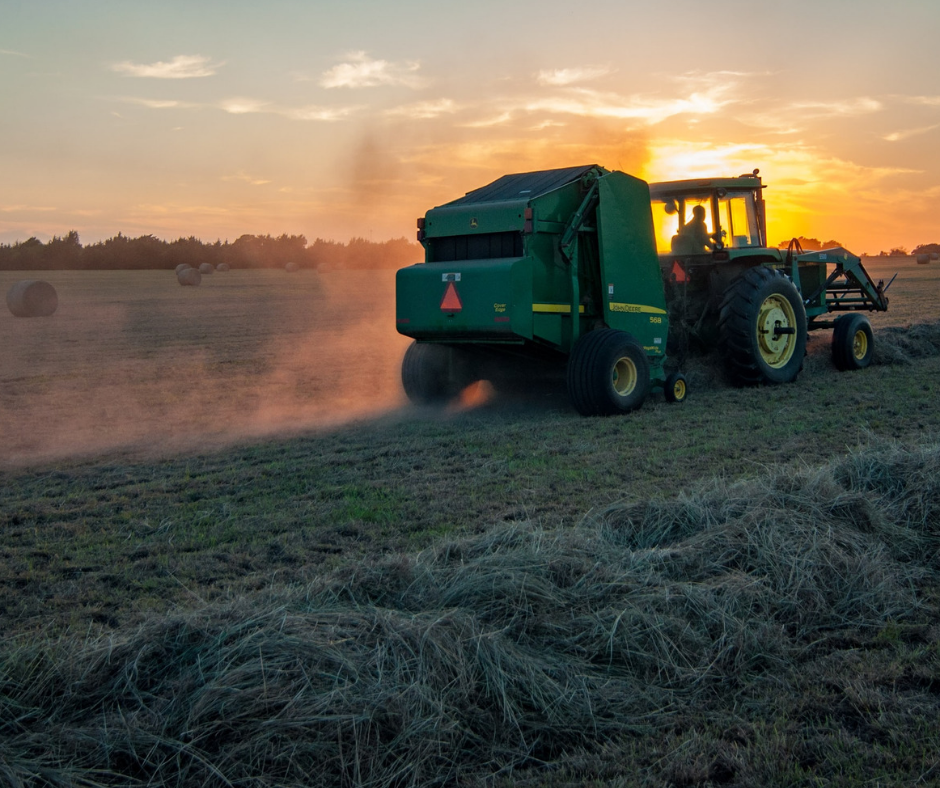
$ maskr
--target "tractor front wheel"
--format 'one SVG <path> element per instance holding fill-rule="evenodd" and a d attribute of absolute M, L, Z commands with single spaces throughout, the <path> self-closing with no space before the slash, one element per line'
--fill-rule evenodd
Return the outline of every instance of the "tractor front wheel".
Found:
<path fill-rule="evenodd" d="M 598 329 L 581 336 L 572 349 L 567 368 L 567 387 L 570 400 L 577 411 L 584 416 L 611 415 L 633 411 L 642 405 L 650 391 L 650 367 L 645 351 L 629 333 L 611 329 Z"/>
<path fill-rule="evenodd" d="M 664 396 L 667 403 L 679 403 L 684 402 L 688 395 L 688 385 L 685 377 L 679 372 L 672 372 L 666 379 L 664 386 Z"/>
<path fill-rule="evenodd" d="M 463 388 L 471 382 L 466 377 L 463 360 L 458 352 L 450 346 L 435 344 L 428 344 L 413 342 L 407 349 L 402 362 L 402 383 L 406 394 L 413 403 L 421 405 L 442 404 L 456 397 Z"/>
<path fill-rule="evenodd" d="M 856 313 L 839 316 L 835 321 L 832 342 L 832 358 L 836 367 L 841 371 L 861 369 L 869 366 L 872 360 L 874 348 L 874 341 L 872 329 L 869 320 L 863 315 Z"/>
<path fill-rule="evenodd" d="M 719 345 L 731 381 L 737 385 L 777 384 L 794 381 L 803 365 L 807 335 L 806 314 L 800 295 L 793 283 L 781 272 L 761 266 L 754 266 L 734 280 L 725 293 L 719 309 Z"/>

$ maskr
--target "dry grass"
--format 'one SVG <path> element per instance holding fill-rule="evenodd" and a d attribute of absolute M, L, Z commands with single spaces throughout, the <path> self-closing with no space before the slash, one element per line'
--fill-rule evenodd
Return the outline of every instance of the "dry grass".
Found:
<path fill-rule="evenodd" d="M 857 638 L 934 620 L 940 533 L 940 448 L 857 453 L 828 467 L 777 473 L 731 485 L 719 482 L 671 500 L 607 507 L 578 527 L 549 532 L 533 524 L 512 524 L 428 550 L 340 569 L 303 589 L 276 589 L 230 603 L 153 619 L 138 629 L 87 641 L 8 642 L 0 652 L 0 763 L 9 785 L 251 785 L 398 786 L 445 785 L 559 760 L 627 735 L 675 735 L 677 720 L 724 718 L 760 685 L 765 707 L 792 701 L 809 653 L 817 664 L 838 652 L 848 633 Z M 746 772 L 747 758 L 740 754 L 730 773 Z"/>

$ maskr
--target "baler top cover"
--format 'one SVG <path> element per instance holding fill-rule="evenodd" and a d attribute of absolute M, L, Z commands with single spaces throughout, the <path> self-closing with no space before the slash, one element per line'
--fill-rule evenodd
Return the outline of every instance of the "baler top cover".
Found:
<path fill-rule="evenodd" d="M 578 180 L 586 173 L 599 167 L 592 165 L 505 175 L 487 185 L 469 192 L 464 196 L 448 203 L 440 207 L 453 207 L 483 203 L 527 201 L 555 190 Z"/>

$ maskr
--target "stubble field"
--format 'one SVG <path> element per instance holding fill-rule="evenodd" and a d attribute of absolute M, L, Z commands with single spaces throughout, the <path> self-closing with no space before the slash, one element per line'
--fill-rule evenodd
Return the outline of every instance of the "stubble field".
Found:
<path fill-rule="evenodd" d="M 628 418 L 586 420 L 572 412 L 558 389 L 433 412 L 406 406 L 397 377 L 406 341 L 393 332 L 393 273 L 234 272 L 206 277 L 200 288 L 180 288 L 170 272 L 48 272 L 61 306 L 47 321 L 0 316 L 0 629 L 7 637 L 0 659 L 0 779 L 11 784 L 182 784 L 301 785 L 325 770 L 334 785 L 447 784 L 495 775 L 507 784 L 581 785 L 854 784 L 862 778 L 898 785 L 939 778 L 940 656 L 937 616 L 940 347 L 940 269 L 902 258 L 866 261 L 876 279 L 899 271 L 888 314 L 872 316 L 879 355 L 870 370 L 839 374 L 828 359 L 828 331 L 813 336 L 801 378 L 789 386 L 743 390 L 725 387 L 714 358 L 689 361 L 690 400 L 678 407 L 654 398 Z M 251 697 L 237 723 L 223 724 L 237 698 Z M 4 292 L 21 274 L 0 274 Z M 749 533 L 783 534 L 754 544 Z M 658 612 L 640 622 L 636 609 Z"/>

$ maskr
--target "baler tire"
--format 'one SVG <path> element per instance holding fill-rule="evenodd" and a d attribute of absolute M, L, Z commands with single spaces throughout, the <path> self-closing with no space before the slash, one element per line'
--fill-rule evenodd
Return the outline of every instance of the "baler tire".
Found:
<path fill-rule="evenodd" d="M 734 280 L 725 292 L 719 307 L 718 342 L 728 376 L 734 385 L 743 386 L 787 383 L 795 380 L 803 366 L 807 335 L 806 313 L 799 292 L 790 280 L 781 272 L 759 265 L 747 270 Z M 788 331 L 771 333 L 767 328 L 771 321 Z"/>
<path fill-rule="evenodd" d="M 831 346 L 833 363 L 839 371 L 846 371 L 862 369 L 868 367 L 872 362 L 874 347 L 874 339 L 870 321 L 863 315 L 855 313 L 840 316 L 835 320 Z"/>
<path fill-rule="evenodd" d="M 681 403 L 685 401 L 688 395 L 688 385 L 685 376 L 678 372 L 672 372 L 666 379 L 663 390 L 665 399 L 667 403 Z"/>
<path fill-rule="evenodd" d="M 588 416 L 623 414 L 638 409 L 644 402 L 650 390 L 650 367 L 645 351 L 633 337 L 625 332 L 606 328 L 592 331 L 580 337 L 572 349 L 567 366 L 567 387 L 571 403 L 581 415 Z"/>
<path fill-rule="evenodd" d="M 403 387 L 408 398 L 414 403 L 420 405 L 443 404 L 457 396 L 469 381 L 464 382 L 460 373 L 460 361 L 454 349 L 445 345 L 413 342 L 406 351 L 402 363 L 401 375 Z"/>

